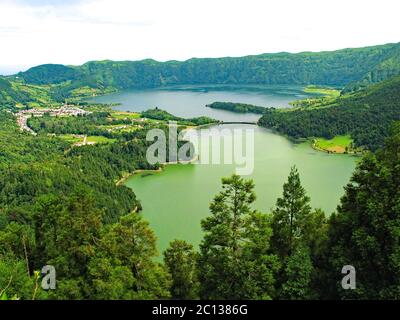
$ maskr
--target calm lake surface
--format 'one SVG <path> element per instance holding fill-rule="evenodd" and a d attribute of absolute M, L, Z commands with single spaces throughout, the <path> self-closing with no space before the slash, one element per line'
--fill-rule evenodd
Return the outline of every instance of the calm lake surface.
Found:
<path fill-rule="evenodd" d="M 205 107 L 207 105 L 217 101 L 245 103 L 267 107 L 275 107 L 284 108 L 289 107 L 289 102 L 300 99 L 312 96 L 303 92 L 303 86 L 235 86 L 215 85 L 213 86 L 176 86 L 166 87 L 159 89 L 135 90 L 121 92 L 93 98 L 88 101 L 103 103 L 120 103 L 115 109 L 126 111 L 143 111 L 157 107 L 167 111 L 177 116 L 188 118 L 202 116 L 207 116 L 218 120 L 229 121 L 257 121 L 260 116 L 255 114 L 239 114 L 226 111 L 213 109 Z"/>
<path fill-rule="evenodd" d="M 197 246 L 202 239 L 200 220 L 209 215 L 208 207 L 213 198 L 221 189 L 221 178 L 235 173 L 235 165 L 231 164 L 212 165 L 208 163 L 180 165 L 168 165 L 162 173 L 140 173 L 127 180 L 126 185 L 134 190 L 143 205 L 143 214 L 158 237 L 158 249 L 162 252 L 172 239 L 184 239 Z M 331 155 L 313 150 L 308 143 L 294 144 L 284 137 L 260 127 L 248 125 L 222 125 L 213 128 L 224 129 L 254 129 L 254 156 L 247 161 L 254 161 L 254 170 L 252 174 L 244 177 L 255 179 L 257 198 L 254 207 L 263 212 L 270 212 L 274 206 L 277 198 L 282 195 L 282 185 L 286 181 L 291 166 L 296 165 L 298 167 L 303 185 L 311 198 L 312 206 L 322 208 L 328 214 L 333 212 L 344 192 L 343 188 L 349 180 L 358 158 L 347 155 Z M 253 121 L 258 119 L 259 115 L 244 115 L 223 111 L 209 109 L 204 106 L 215 101 L 232 101 L 267 106 L 289 107 L 288 102 L 307 96 L 301 92 L 301 87 L 273 87 L 263 88 L 235 87 L 231 90 L 227 87 L 195 87 L 191 86 L 168 89 L 133 91 L 114 94 L 95 98 L 95 101 L 107 103 L 118 102 L 122 104 L 116 109 L 136 111 L 145 110 L 156 106 L 178 116 L 189 117 L 205 115 L 227 121 Z M 210 138 L 206 135 L 201 140 Z M 201 160 L 201 150 L 198 151 Z"/>

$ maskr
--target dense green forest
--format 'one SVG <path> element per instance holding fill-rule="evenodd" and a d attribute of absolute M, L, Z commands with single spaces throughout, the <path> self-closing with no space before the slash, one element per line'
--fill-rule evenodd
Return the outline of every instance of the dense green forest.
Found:
<path fill-rule="evenodd" d="M 149 60 L 130 62 L 97 61 L 78 66 L 42 65 L 14 76 L 0 78 L 0 243 L 0 299 L 292 299 L 400 299 L 400 192 L 400 107 L 400 43 L 380 46 L 316 53 L 307 52 L 296 54 L 282 53 L 243 57 L 160 62 Z M 205 84 L 300 84 L 337 85 L 345 87 L 341 94 L 295 102 L 293 109 L 283 110 L 233 103 L 215 102 L 211 107 L 239 112 L 254 112 L 262 114 L 259 124 L 297 139 L 315 137 L 332 138 L 338 135 L 350 135 L 356 146 L 369 150 L 360 161 L 335 212 L 328 217 L 321 209 L 311 207 L 310 198 L 301 182 L 301 173 L 294 166 L 283 184 L 282 194 L 270 212 L 260 212 L 253 207 L 256 196 L 254 182 L 235 175 L 222 179 L 221 191 L 211 200 L 208 217 L 201 221 L 203 238 L 198 249 L 178 238 L 162 253 L 157 252 L 155 235 L 140 213 L 142 207 L 134 192 L 118 181 L 137 170 L 162 168 L 160 164 L 150 165 L 145 158 L 147 148 L 146 133 L 153 128 L 168 130 L 166 121 L 177 121 L 181 127 L 215 123 L 208 117 L 183 119 L 156 108 L 137 114 L 116 114 L 104 107 L 87 106 L 90 114 L 74 117 L 32 117 L 27 121 L 37 136 L 19 130 L 13 112 L 26 108 L 61 105 L 66 99 L 79 99 L 90 95 L 132 88 L 146 88 L 177 84 Z M 57 290 L 41 290 L 39 270 L 48 263 L 57 269 Z M 353 265 L 357 271 L 357 289 L 345 291 L 341 285 L 343 265 Z M 77 146 L 65 139 L 65 135 L 105 136 L 107 143 Z M 160 254 L 164 257 L 161 263 L 156 258 Z"/>
<path fill-rule="evenodd" d="M 338 135 L 350 134 L 354 141 L 357 147 L 363 147 L 368 149 L 375 150 L 383 145 L 383 141 L 388 134 L 390 126 L 393 121 L 400 120 L 400 76 L 374 85 L 352 94 L 345 94 L 333 100 L 329 99 L 326 104 L 322 103 L 316 107 L 302 107 L 291 110 L 266 109 L 266 111 L 259 121 L 260 125 L 273 129 L 296 139 L 300 138 L 319 137 L 330 139 Z"/>
<path fill-rule="evenodd" d="M 110 113 L 104 111 L 102 112 L 95 112 L 88 115 L 73 117 L 54 117 L 45 114 L 43 117 L 33 117 L 28 120 L 28 124 L 35 132 L 40 133 L 69 134 L 103 135 L 103 136 L 112 137 L 113 135 L 111 132 L 106 130 L 104 126 L 127 125 L 131 124 L 131 120 L 127 119 L 114 119 L 110 117 Z"/>
<path fill-rule="evenodd" d="M 28 107 L 47 106 L 45 107 L 60 105 L 53 93 L 53 86 L 43 85 L 42 86 L 29 84 L 20 79 L 15 79 L 5 78 L 0 76 L 0 110 L 16 110 L 16 106 L 22 107 L 23 106 Z"/>
<path fill-rule="evenodd" d="M 18 131 L 13 116 L 6 112 L 0 112 L 1 151 L 0 166 L 2 178 L 0 182 L 0 297 L 27 299 L 225 299 L 400 299 L 399 240 L 400 221 L 398 211 L 400 174 L 398 165 L 400 152 L 400 124 L 393 126 L 384 148 L 375 154 L 369 153 L 363 157 L 346 188 L 337 212 L 327 219 L 321 210 L 311 208 L 309 197 L 301 184 L 300 174 L 294 166 L 283 186 L 282 195 L 271 212 L 265 213 L 253 209 L 252 205 L 256 197 L 253 181 L 234 176 L 222 180 L 222 189 L 210 203 L 210 215 L 200 223 L 205 234 L 198 251 L 185 241 L 175 240 L 163 254 L 163 263 L 155 262 L 156 251 L 154 234 L 138 212 L 140 204 L 131 190 L 123 186 L 116 186 L 115 182 L 124 172 L 142 168 L 152 168 L 144 162 L 145 139 L 132 142 L 119 140 L 111 144 L 74 148 L 58 138 L 45 135 L 32 136 Z M 57 290 L 44 291 L 40 288 L 38 271 L 45 264 L 55 265 L 57 272 Z M 340 286 L 342 265 L 353 265 L 357 271 L 357 289 L 345 290 Z"/>
<path fill-rule="evenodd" d="M 63 140 L 45 135 L 34 136 L 20 132 L 16 126 L 15 119 L 10 113 L 0 112 L 0 173 L 2 177 L 0 183 L 0 291 L 6 288 L 9 296 L 16 294 L 22 299 L 41 298 L 113 298 L 113 290 L 107 289 L 109 278 L 118 277 L 122 284 L 128 286 L 143 286 L 139 293 L 134 290 L 125 293 L 124 298 L 160 298 L 169 296 L 168 291 L 161 288 L 157 289 L 158 280 L 168 282 L 168 277 L 159 265 L 151 261 L 155 245 L 155 237 L 146 224 L 136 212 L 141 210 L 141 206 L 131 189 L 124 186 L 116 186 L 115 182 L 126 172 L 132 172 L 137 169 L 155 169 L 159 166 L 150 166 L 144 158 L 148 146 L 145 139 L 146 131 L 136 132 L 137 137 L 126 141 L 122 139 L 112 144 L 88 146 L 73 148 Z M 39 270 L 42 263 L 55 263 L 60 279 L 56 296 L 48 296 L 43 290 L 33 294 L 36 280 L 34 270 Z M 142 241 L 141 247 L 131 251 L 129 257 L 123 252 L 129 248 L 127 241 Z M 140 276 L 134 277 L 132 268 L 127 267 L 134 259 L 139 259 L 136 272 L 140 272 Z M 90 296 L 87 292 L 89 277 L 91 282 Z M 108 250 L 117 250 L 112 255 L 108 254 Z M 108 241 L 116 241 L 114 245 Z M 128 233 L 134 233 L 128 238 Z M 89 257 L 93 258 L 89 264 Z"/>
<path fill-rule="evenodd" d="M 24 104 L 37 99 L 33 95 L 28 92 L 25 92 L 16 87 L 14 83 L 6 79 L 0 77 L 0 110 L 5 110 L 5 109 L 14 111 L 16 103 Z"/>
<path fill-rule="evenodd" d="M 47 84 L 63 84 L 52 88 L 52 94 L 58 101 L 71 96 L 75 90 L 82 87 L 103 90 L 120 90 L 134 88 L 148 88 L 179 84 L 306 84 L 350 86 L 345 90 L 351 91 L 372 83 L 381 81 L 400 74 L 400 44 L 389 44 L 378 46 L 325 52 L 279 53 L 258 55 L 235 58 L 231 57 L 202 59 L 194 58 L 183 62 L 177 61 L 159 62 L 150 59 L 139 61 L 97 61 L 89 62 L 81 66 L 43 65 L 32 68 L 17 75 L 28 84 L 42 85 Z"/>
<path fill-rule="evenodd" d="M 166 111 L 162 110 L 158 108 L 153 108 L 155 109 L 150 109 L 141 113 L 141 116 L 145 118 L 157 120 L 170 121 L 174 121 L 179 122 L 177 123 L 181 125 L 194 126 L 205 125 L 219 122 L 217 120 L 206 117 L 200 117 L 184 119 L 185 118 L 178 117 L 171 114 Z"/>
<path fill-rule="evenodd" d="M 262 114 L 265 112 L 266 108 L 264 107 L 256 106 L 249 104 L 240 103 L 224 102 L 215 102 L 206 106 L 208 107 L 218 109 L 226 110 L 239 113 L 251 113 Z"/>

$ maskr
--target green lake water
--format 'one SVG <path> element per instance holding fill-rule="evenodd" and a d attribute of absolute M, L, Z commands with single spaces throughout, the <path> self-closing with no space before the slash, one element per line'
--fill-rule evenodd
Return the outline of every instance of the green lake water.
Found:
<path fill-rule="evenodd" d="M 316 151 L 311 148 L 309 143 L 294 144 L 287 139 L 266 129 L 250 125 L 221 125 L 217 129 L 254 129 L 254 156 L 248 161 L 254 161 L 254 171 L 245 178 L 255 179 L 257 198 L 254 207 L 263 212 L 270 212 L 282 191 L 282 185 L 286 181 L 291 166 L 296 165 L 300 172 L 302 183 L 311 199 L 312 206 L 321 208 L 329 215 L 335 210 L 358 160 L 357 157 L 346 155 L 334 155 Z M 184 239 L 197 246 L 202 238 L 200 220 L 209 215 L 208 207 L 213 198 L 221 189 L 221 178 L 234 174 L 236 166 L 232 164 L 191 164 L 183 165 L 167 165 L 162 173 L 144 173 L 136 175 L 127 180 L 126 185 L 132 188 L 143 205 L 143 214 L 158 237 L 158 249 L 162 252 L 172 239 Z M 191 116 L 208 115 L 226 121 L 245 121 L 257 119 L 259 115 L 242 115 L 205 108 L 204 105 L 216 101 L 232 101 L 269 106 L 273 104 L 283 107 L 288 107 L 288 102 L 303 97 L 301 90 L 297 87 L 261 88 L 235 88 L 234 90 L 218 88 L 214 89 L 191 88 L 133 91 L 115 94 L 96 98 L 97 102 L 121 102 L 117 109 L 138 111 L 157 106 L 179 116 Z M 197 150 L 201 159 L 201 150 Z"/>

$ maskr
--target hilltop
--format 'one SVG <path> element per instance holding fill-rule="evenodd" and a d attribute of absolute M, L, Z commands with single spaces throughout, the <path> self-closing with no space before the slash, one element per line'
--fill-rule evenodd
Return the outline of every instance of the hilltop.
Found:
<path fill-rule="evenodd" d="M 136 88 L 153 88 L 168 85 L 193 84 L 257 84 L 264 85 L 277 84 L 332 85 L 346 87 L 346 91 L 353 91 L 372 83 L 378 82 L 400 74 L 400 43 L 368 47 L 347 49 L 325 52 L 277 53 L 264 54 L 241 57 L 207 58 L 195 58 L 184 61 L 174 61 L 160 62 L 150 59 L 138 61 L 92 61 L 79 66 L 68 66 L 52 64 L 48 64 L 37 66 L 8 78 L 12 80 L 19 79 L 30 85 L 51 85 L 56 86 L 52 92 L 54 99 L 60 100 L 74 96 L 95 94 L 112 91 Z"/>

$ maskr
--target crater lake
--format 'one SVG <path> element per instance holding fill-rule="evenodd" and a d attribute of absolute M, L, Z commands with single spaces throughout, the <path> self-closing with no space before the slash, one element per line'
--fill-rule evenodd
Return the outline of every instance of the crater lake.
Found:
<path fill-rule="evenodd" d="M 334 211 L 344 193 L 344 187 L 348 182 L 359 158 L 351 155 L 329 154 L 314 150 L 308 142 L 295 144 L 284 137 L 264 128 L 257 126 L 237 124 L 233 125 L 219 125 L 217 129 L 250 129 L 254 129 L 254 170 L 252 174 L 243 177 L 253 179 L 256 186 L 257 199 L 253 208 L 263 212 L 271 212 L 278 197 L 282 195 L 282 185 L 287 179 L 291 166 L 297 165 L 302 183 L 311 199 L 311 203 L 314 208 L 322 208 L 328 216 Z M 213 198 L 221 189 L 221 178 L 235 173 L 235 164 L 202 164 L 187 164 L 167 165 L 162 172 L 157 173 L 145 172 L 136 174 L 126 180 L 125 184 L 133 189 L 143 206 L 143 214 L 158 237 L 158 247 L 161 253 L 168 245 L 173 239 L 183 239 L 197 246 L 203 237 L 199 221 L 210 214 L 208 207 Z M 257 121 L 260 115 L 252 114 L 240 114 L 227 111 L 206 108 L 205 105 L 218 101 L 247 103 L 266 107 L 289 108 L 290 102 L 312 96 L 303 92 L 303 87 L 298 86 L 177 86 L 153 89 L 135 90 L 115 93 L 90 99 L 91 102 L 112 103 L 120 103 L 115 109 L 126 111 L 142 111 L 156 107 L 185 118 L 201 116 L 207 116 L 224 121 Z M 202 153 L 198 150 L 200 158 Z"/>

